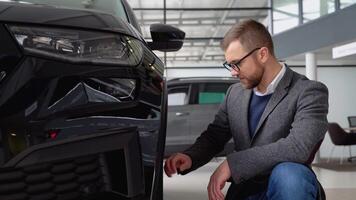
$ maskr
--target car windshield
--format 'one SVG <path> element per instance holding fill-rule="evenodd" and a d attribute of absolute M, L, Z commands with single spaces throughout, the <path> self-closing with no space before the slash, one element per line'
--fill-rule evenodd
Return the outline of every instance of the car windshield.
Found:
<path fill-rule="evenodd" d="M 121 1 L 122 0 L 20 0 L 22 1 L 14 0 L 0 0 L 0 1 L 17 2 L 24 3 L 49 5 L 59 7 L 76 8 L 83 9 L 98 10 L 103 12 L 112 14 L 122 19 L 128 23 L 128 19 L 123 5 Z"/>

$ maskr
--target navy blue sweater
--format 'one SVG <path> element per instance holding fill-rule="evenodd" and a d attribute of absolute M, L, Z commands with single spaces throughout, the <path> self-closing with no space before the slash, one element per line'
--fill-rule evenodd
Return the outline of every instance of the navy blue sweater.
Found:
<path fill-rule="evenodd" d="M 267 95 L 263 96 L 257 96 L 253 91 L 252 94 L 250 101 L 249 110 L 249 124 L 250 134 L 251 138 L 252 138 L 259 122 L 262 114 L 272 94 Z"/>

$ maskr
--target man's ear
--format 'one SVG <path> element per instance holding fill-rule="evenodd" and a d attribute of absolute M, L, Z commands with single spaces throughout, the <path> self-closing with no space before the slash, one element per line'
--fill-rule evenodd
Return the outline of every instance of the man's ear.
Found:
<path fill-rule="evenodd" d="M 258 56 L 261 63 L 266 63 L 270 56 L 270 53 L 267 47 L 262 47 L 259 51 L 259 52 Z"/>

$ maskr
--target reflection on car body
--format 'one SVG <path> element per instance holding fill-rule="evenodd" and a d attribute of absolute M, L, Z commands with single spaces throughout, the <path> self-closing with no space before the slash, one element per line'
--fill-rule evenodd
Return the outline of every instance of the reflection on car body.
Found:
<path fill-rule="evenodd" d="M 223 101 L 227 90 L 231 84 L 237 83 L 240 80 L 230 77 L 187 77 L 185 78 L 180 78 L 169 80 L 167 84 L 168 86 L 168 119 L 166 145 L 165 156 L 171 155 L 173 153 L 183 151 L 195 142 L 196 138 L 207 128 L 208 124 L 212 122 L 221 102 Z M 231 140 L 226 146 L 224 151 L 220 153 L 221 156 L 225 155 L 233 150 L 233 145 Z"/>
<path fill-rule="evenodd" d="M 12 1 L 0 3 L 0 40 L 1 44 L 0 49 L 0 199 L 40 199 L 44 200 L 57 199 L 162 199 L 162 166 L 164 151 L 166 120 L 166 93 L 163 75 L 164 65 L 151 50 L 173 51 L 181 48 L 185 33 L 179 30 L 165 25 L 153 26 L 152 35 L 155 39 L 151 42 L 144 41 L 138 25 L 131 9 L 125 0 L 74 1 L 70 0 L 26 0 L 22 3 Z M 160 41 L 162 33 L 166 41 Z"/>

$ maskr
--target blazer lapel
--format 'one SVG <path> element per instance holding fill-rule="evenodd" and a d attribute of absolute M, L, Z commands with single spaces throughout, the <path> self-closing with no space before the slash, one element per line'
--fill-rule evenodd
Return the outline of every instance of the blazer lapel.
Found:
<path fill-rule="evenodd" d="M 286 71 L 283 78 L 282 78 L 275 91 L 272 95 L 271 98 L 267 104 L 265 109 L 260 119 L 256 129 L 255 130 L 254 135 L 251 141 L 255 138 L 257 134 L 256 134 L 259 130 L 261 126 L 269 115 L 279 103 L 287 94 L 288 92 L 288 88 L 292 80 L 293 76 L 293 71 L 292 71 L 287 67 L 286 66 Z"/>
<path fill-rule="evenodd" d="M 249 134 L 241 134 L 239 135 L 240 139 L 243 138 L 242 140 L 248 142 L 243 144 L 249 144 L 251 141 L 249 126 L 249 104 L 252 92 L 253 91 L 249 89 L 243 91 L 241 102 L 240 101 L 241 114 L 240 118 L 241 122 L 242 130 L 247 130 L 245 131 Z"/>

